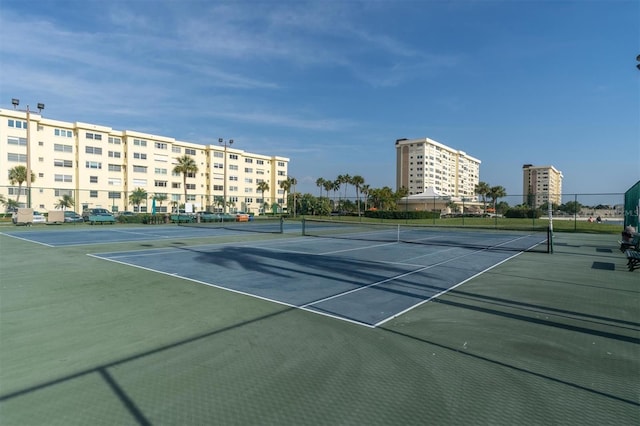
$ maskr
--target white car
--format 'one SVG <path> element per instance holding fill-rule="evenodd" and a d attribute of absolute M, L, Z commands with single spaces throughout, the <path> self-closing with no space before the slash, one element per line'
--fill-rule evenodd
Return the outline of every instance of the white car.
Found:
<path fill-rule="evenodd" d="M 40 213 L 36 211 L 34 211 L 33 214 L 33 223 L 46 223 L 46 217 Z"/>

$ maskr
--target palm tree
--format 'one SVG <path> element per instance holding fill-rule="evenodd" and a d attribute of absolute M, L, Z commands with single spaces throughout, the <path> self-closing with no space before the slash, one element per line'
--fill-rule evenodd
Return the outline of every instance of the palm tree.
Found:
<path fill-rule="evenodd" d="M 481 196 L 482 197 L 483 205 L 484 205 L 483 209 L 483 213 L 486 213 L 486 198 L 489 193 L 491 188 L 488 184 L 489 183 L 483 182 L 482 181 L 475 185 L 475 193 Z"/>
<path fill-rule="evenodd" d="M 10 184 L 13 185 L 18 184 L 18 193 L 16 199 L 16 203 L 20 204 L 19 203 L 19 199 L 21 194 L 21 189 L 22 185 L 27 179 L 27 170 L 25 166 L 19 165 L 14 167 L 9 170 L 9 176 L 8 174 Z M 30 182 L 35 182 L 35 174 L 31 171 L 31 177 Z"/>
<path fill-rule="evenodd" d="M 293 177 L 288 177 L 287 179 L 281 182 L 280 183 L 280 188 L 284 190 L 284 199 L 287 204 L 288 204 L 287 196 L 287 192 L 291 192 L 290 191 L 293 186 L 295 193 L 295 185 L 297 184 L 297 180 Z M 295 214 L 295 197 L 293 197 L 293 206 L 294 216 Z"/>
<path fill-rule="evenodd" d="M 187 176 L 191 173 L 198 173 L 198 168 L 196 162 L 191 156 L 185 154 L 183 156 L 176 158 L 177 162 L 173 170 L 174 173 L 179 173 L 183 175 L 184 195 L 186 205 L 187 199 L 187 182 L 186 184 Z"/>
<path fill-rule="evenodd" d="M 167 194 L 161 193 L 157 193 L 153 195 L 152 199 L 154 199 L 157 203 L 158 201 L 159 206 L 162 207 L 162 203 L 168 199 Z"/>
<path fill-rule="evenodd" d="M 504 187 L 500 186 L 494 186 L 492 187 L 491 187 L 487 195 L 489 196 L 492 201 L 494 212 L 497 213 L 496 208 L 496 203 L 498 199 L 506 196 L 507 195 L 506 190 Z"/>
<path fill-rule="evenodd" d="M 317 179 L 315 183 L 320 189 L 320 197 L 322 197 L 322 190 L 326 182 L 324 178 L 321 177 Z"/>
<path fill-rule="evenodd" d="M 329 191 L 331 191 L 333 189 L 334 183 L 332 180 L 327 180 L 323 179 L 324 183 L 323 184 L 324 189 L 327 191 L 327 198 L 329 198 Z"/>
<path fill-rule="evenodd" d="M 287 201 L 287 192 L 289 192 L 291 188 L 291 183 L 289 179 L 289 178 L 286 179 L 280 182 L 280 188 L 283 189 L 283 197 L 285 204 Z"/>
<path fill-rule="evenodd" d="M 352 179 L 350 175 L 348 174 L 344 174 L 346 175 L 342 175 L 338 176 L 338 180 L 339 180 L 341 184 L 344 184 L 344 193 L 345 195 L 344 197 L 346 200 L 347 196 L 347 186 L 352 183 Z"/>
<path fill-rule="evenodd" d="M 63 195 L 61 199 L 58 200 L 58 202 L 55 207 L 58 208 L 63 209 L 63 211 L 74 206 L 75 203 L 73 199 L 70 195 L 66 194 L 64 195 Z"/>
<path fill-rule="evenodd" d="M 137 188 L 133 191 L 132 192 L 129 197 L 129 202 L 133 205 L 137 207 L 137 212 L 140 212 L 140 204 L 147 199 L 147 191 L 142 188 L 138 187 L 140 188 Z"/>
<path fill-rule="evenodd" d="M 360 216 L 360 203 L 359 198 L 360 190 L 362 186 L 364 183 L 364 179 L 362 176 L 358 175 L 354 175 L 351 179 L 351 183 L 355 186 L 356 191 L 356 195 L 357 209 L 358 216 Z"/>
<path fill-rule="evenodd" d="M 340 180 L 337 179 L 331 182 L 332 183 L 331 188 L 333 192 L 333 198 L 334 210 L 337 210 L 336 195 L 338 192 L 340 188 L 341 184 Z"/>
<path fill-rule="evenodd" d="M 360 190 L 363 195 L 364 193 L 365 198 L 364 203 L 365 201 L 365 210 L 367 210 L 368 202 L 368 197 L 370 189 L 370 185 L 366 184 L 362 185 L 361 184 Z"/>
<path fill-rule="evenodd" d="M 265 192 L 270 190 L 269 184 L 265 181 L 264 180 L 260 182 L 259 182 L 257 186 L 257 189 L 262 192 L 263 208 L 263 209 L 266 214 L 267 208 L 264 207 L 269 205 L 265 202 L 264 194 Z"/>

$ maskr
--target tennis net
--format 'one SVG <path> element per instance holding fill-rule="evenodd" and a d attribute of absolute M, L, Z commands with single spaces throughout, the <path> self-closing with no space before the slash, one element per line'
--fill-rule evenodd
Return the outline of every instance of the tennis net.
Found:
<path fill-rule="evenodd" d="M 227 230 L 251 232 L 262 233 L 283 233 L 284 227 L 282 218 L 278 217 L 266 217 L 264 218 L 251 218 L 251 220 L 245 222 L 241 222 L 230 220 L 201 221 L 195 220 L 187 222 L 179 222 L 177 226 L 189 227 L 215 229 L 223 229 Z"/>
<path fill-rule="evenodd" d="M 303 235 L 308 236 L 381 242 L 392 242 L 469 248 L 511 251 L 531 251 L 547 253 L 551 252 L 550 241 L 550 232 L 548 227 L 529 227 L 521 229 L 506 229 L 471 227 L 439 226 L 419 224 L 399 224 L 326 220 L 304 218 L 302 229 Z"/>

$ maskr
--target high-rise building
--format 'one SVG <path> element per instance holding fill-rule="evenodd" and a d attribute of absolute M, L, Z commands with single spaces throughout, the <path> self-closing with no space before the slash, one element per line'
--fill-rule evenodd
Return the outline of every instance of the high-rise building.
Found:
<path fill-rule="evenodd" d="M 399 139 L 395 141 L 397 155 L 396 172 L 396 183 L 397 189 L 404 187 L 408 189 L 409 195 L 423 193 L 428 188 L 432 188 L 439 194 L 463 198 L 475 198 L 475 187 L 479 181 L 479 170 L 481 161 L 468 155 L 464 152 L 447 146 L 428 138 L 421 139 Z"/>
<path fill-rule="evenodd" d="M 20 206 L 30 206 L 37 210 L 53 210 L 64 194 L 73 198 L 75 211 L 100 206 L 115 211 L 131 210 L 151 213 L 152 198 L 156 197 L 156 212 L 167 212 L 189 203 L 199 210 L 208 209 L 221 211 L 224 204 L 228 212 L 241 211 L 259 213 L 271 210 L 275 203 L 278 210 L 285 207 L 284 193 L 279 184 L 287 179 L 289 158 L 247 152 L 238 148 L 239 143 L 232 146 L 220 144 L 204 145 L 176 140 L 170 137 L 153 135 L 130 130 L 117 130 L 101 125 L 77 122 L 66 122 L 45 118 L 40 113 L 0 108 L 0 193 L 8 200 L 18 201 Z M 178 157 L 189 155 L 194 161 L 199 171 L 186 175 L 186 201 L 184 175 L 173 172 Z M 33 174 L 34 182 L 10 183 L 9 170 L 19 165 L 25 166 Z M 130 194 L 140 187 L 149 194 L 146 202 L 134 207 L 129 201 Z M 270 188 L 263 193 L 257 186 L 264 180 Z M 225 192 L 227 196 L 226 202 L 222 202 Z"/>
<path fill-rule="evenodd" d="M 562 204 L 562 185 L 563 173 L 552 166 L 534 166 L 526 163 L 523 167 L 523 203 L 535 208 L 550 202 L 558 205 Z"/>

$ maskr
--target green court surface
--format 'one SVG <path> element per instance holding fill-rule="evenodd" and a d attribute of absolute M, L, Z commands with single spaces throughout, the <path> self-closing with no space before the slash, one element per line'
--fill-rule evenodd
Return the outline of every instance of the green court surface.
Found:
<path fill-rule="evenodd" d="M 526 425 L 637 425 L 640 418 L 640 270 L 629 272 L 614 235 L 556 233 L 554 254 L 523 253 L 468 281 L 445 294 L 373 329 L 164 274 L 92 257 L 87 254 L 226 242 L 298 238 L 286 235 L 245 235 L 213 239 L 179 238 L 76 246 L 50 247 L 0 234 L 0 425 Z M 2 226 L 0 232 L 16 232 L 16 227 Z"/>

